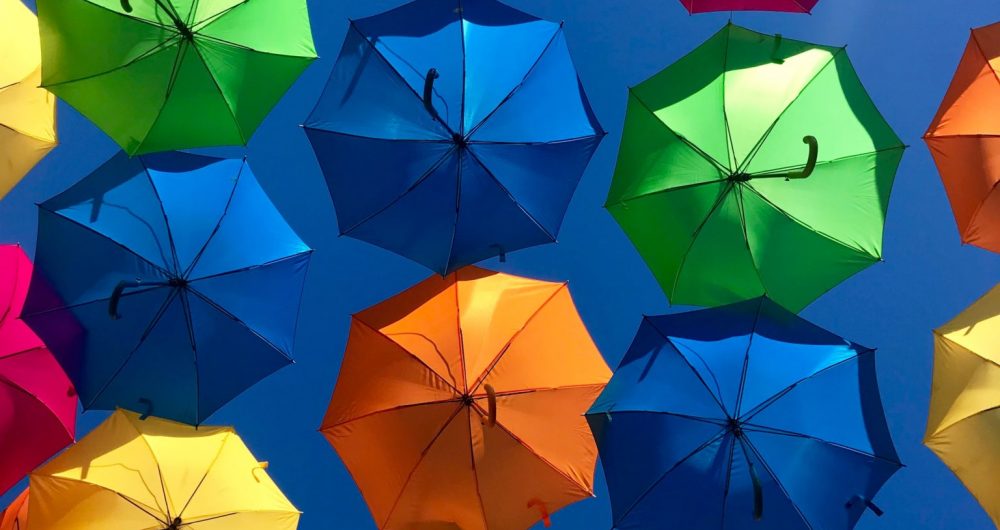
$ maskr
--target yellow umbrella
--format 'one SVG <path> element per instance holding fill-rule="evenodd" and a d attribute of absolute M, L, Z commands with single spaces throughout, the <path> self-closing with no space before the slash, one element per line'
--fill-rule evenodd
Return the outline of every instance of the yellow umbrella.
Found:
<path fill-rule="evenodd" d="M 931 401 L 925 443 L 957 476 L 978 500 L 996 524 L 1000 527 L 1000 486 L 996 483 L 1000 472 L 1000 369 L 1000 284 L 951 321 L 935 331 L 935 358 Z"/>
<path fill-rule="evenodd" d="M 30 528 L 34 530 L 241 530 L 256 528 L 272 530 L 291 530 L 297 528 L 299 513 L 264 471 L 267 463 L 259 463 L 230 427 L 195 427 L 156 418 L 142 419 L 134 413 L 119 410 L 77 444 L 33 473 L 30 479 L 31 501 L 29 507 Z"/>
<path fill-rule="evenodd" d="M 46 155 L 56 145 L 55 120 L 55 97 L 44 89 L 40 88 L 41 76 L 39 32 L 37 18 L 20 0 L 0 0 L 0 88 L 0 197 L 6 195 L 32 167 Z"/>

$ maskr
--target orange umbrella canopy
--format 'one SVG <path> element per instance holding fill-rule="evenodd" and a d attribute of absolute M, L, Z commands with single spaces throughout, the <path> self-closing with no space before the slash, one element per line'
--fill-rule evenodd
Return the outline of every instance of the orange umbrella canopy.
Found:
<path fill-rule="evenodd" d="M 997 190 L 997 184 L 1000 180 L 1000 104 L 1000 35 L 1000 23 L 973 30 L 955 76 L 940 108 L 924 138 L 932 153 L 944 183 L 963 242 L 971 244 L 1000 253 L 1000 194 Z"/>
<path fill-rule="evenodd" d="M 25 489 L 0 515 L 0 530 L 27 530 L 28 494 L 29 490 Z"/>
<path fill-rule="evenodd" d="M 445 277 L 435 276 L 398 295 L 354 316 L 340 376 L 321 429 L 357 482 L 379 528 L 415 530 L 510 530 L 527 528 L 563 506 L 591 496 L 597 451 L 583 415 L 610 379 L 610 371 L 578 315 L 566 284 L 540 281 L 469 267 Z"/>

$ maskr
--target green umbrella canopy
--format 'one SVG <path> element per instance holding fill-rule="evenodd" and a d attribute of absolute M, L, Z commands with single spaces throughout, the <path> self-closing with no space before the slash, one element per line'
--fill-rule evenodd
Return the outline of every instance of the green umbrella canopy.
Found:
<path fill-rule="evenodd" d="M 245 145 L 264 118 L 306 67 L 316 58 L 305 0 L 37 0 L 41 32 L 43 85 L 97 124 L 130 154 L 221 145 Z"/>
<path fill-rule="evenodd" d="M 606 205 L 653 271 L 672 304 L 715 306 L 765 295 L 796 312 L 845 279 L 881 259 L 883 225 L 891 187 L 905 146 L 879 113 L 857 77 L 844 48 L 827 47 L 758 33 L 730 24 L 698 48 L 652 78 L 631 89 L 618 162 Z"/>

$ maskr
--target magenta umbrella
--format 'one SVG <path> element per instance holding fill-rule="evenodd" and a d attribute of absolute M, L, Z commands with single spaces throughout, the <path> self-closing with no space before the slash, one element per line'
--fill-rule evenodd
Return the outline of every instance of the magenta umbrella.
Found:
<path fill-rule="evenodd" d="M 809 13 L 819 0 L 681 0 L 682 5 L 691 13 L 715 12 L 720 11 L 767 11 Z"/>
<path fill-rule="evenodd" d="M 73 441 L 75 426 L 77 399 L 73 386 L 42 340 L 19 318 L 32 274 L 32 264 L 21 248 L 15 245 L 2 245 L 0 249 L 0 494 L 2 494 L 33 469 Z M 68 341 L 75 335 L 74 327 L 66 327 Z"/>

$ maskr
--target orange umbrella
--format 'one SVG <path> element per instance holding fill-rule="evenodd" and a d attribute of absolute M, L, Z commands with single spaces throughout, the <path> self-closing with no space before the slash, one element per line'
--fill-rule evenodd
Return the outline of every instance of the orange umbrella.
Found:
<path fill-rule="evenodd" d="M 321 429 L 356 480 L 380 529 L 433 530 L 525 529 L 566 505 L 591 495 L 597 451 L 583 415 L 610 379 L 610 371 L 577 314 L 566 284 L 540 281 L 468 267 L 443 278 L 436 276 L 353 317 L 341 374 Z"/>
<path fill-rule="evenodd" d="M 28 490 L 26 489 L 2 512 L 0 512 L 0 530 L 27 530 L 28 501 Z"/>
<path fill-rule="evenodd" d="M 951 85 L 938 112 L 924 137 L 932 153 L 944 183 L 963 242 L 974 245 L 1000 253 L 1000 192 L 996 191 L 1000 176 L 1000 107 L 996 103 L 1000 98 L 1000 23 L 974 29 Z"/>

